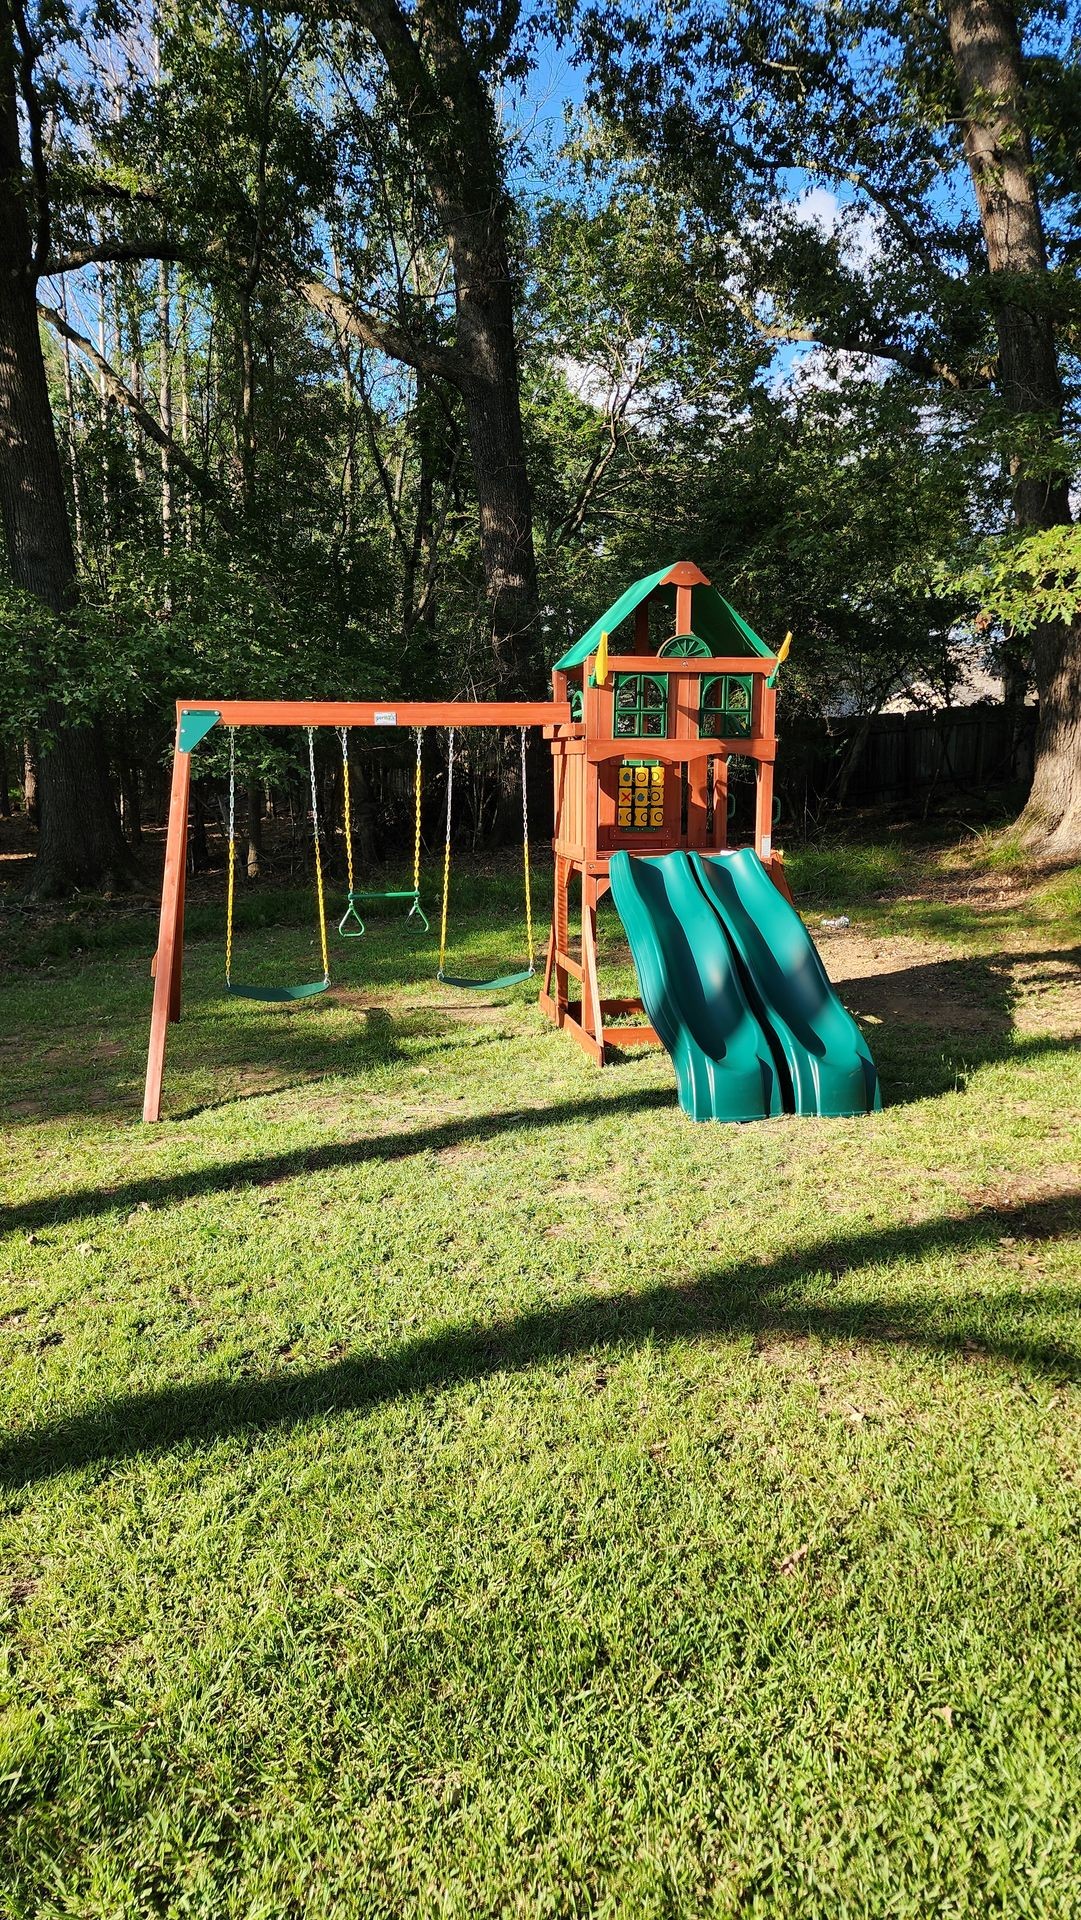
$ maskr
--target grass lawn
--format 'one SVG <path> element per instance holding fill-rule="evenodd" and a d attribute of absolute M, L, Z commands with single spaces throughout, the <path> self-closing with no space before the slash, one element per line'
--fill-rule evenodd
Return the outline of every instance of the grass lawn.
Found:
<path fill-rule="evenodd" d="M 641 1050 L 601 1075 L 515 991 L 498 1003 L 435 986 L 431 951 L 385 920 L 334 956 L 344 990 L 290 1012 L 222 999 L 213 903 L 194 909 L 184 1023 L 172 1030 L 162 1126 L 137 1124 L 150 998 L 145 909 L 20 927 L 18 963 L 0 978 L 0 1072 L 6 1101 L 0 1265 L 0 1915 L 222 1919 L 365 1915 L 1070 1916 L 1081 1914 L 1081 1432 L 1078 1421 L 1081 1018 L 1077 876 L 1031 890 L 972 851 L 911 852 L 891 842 L 792 861 L 794 886 L 810 917 L 850 915 L 821 950 L 877 1054 L 887 1107 L 866 1120 L 695 1127 L 679 1114 L 667 1057 Z M 520 958 L 510 881 L 467 886 L 455 968 Z M 257 949 L 304 978 L 311 928 L 284 901 L 281 926 L 244 928 L 246 973 Z M 613 980 L 631 979 L 612 917 L 603 930 Z"/>

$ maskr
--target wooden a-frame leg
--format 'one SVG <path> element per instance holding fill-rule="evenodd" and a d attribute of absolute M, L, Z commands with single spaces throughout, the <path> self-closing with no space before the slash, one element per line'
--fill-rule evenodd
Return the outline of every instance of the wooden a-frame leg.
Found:
<path fill-rule="evenodd" d="M 183 973 L 187 862 L 186 852 L 187 842 L 187 813 L 188 797 L 185 791 L 184 804 L 184 822 L 185 826 L 184 845 L 179 864 L 178 894 L 175 915 L 175 932 L 170 984 L 169 1013 L 169 1022 L 178 1022 L 181 1014 L 182 986 Z M 190 754 L 182 757 L 187 759 L 190 770 Z"/>
<path fill-rule="evenodd" d="M 181 980 L 187 832 L 190 779 L 190 754 L 176 746 L 173 766 L 158 942 L 154 970 L 154 994 L 143 1109 L 144 1122 L 159 1121 L 168 1022 L 179 1017 Z"/>

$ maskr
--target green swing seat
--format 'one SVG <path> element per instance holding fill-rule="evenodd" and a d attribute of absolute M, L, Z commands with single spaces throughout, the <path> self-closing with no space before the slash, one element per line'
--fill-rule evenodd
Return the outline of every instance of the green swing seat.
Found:
<path fill-rule="evenodd" d="M 450 884 L 453 789 L 455 758 L 455 727 L 449 728 L 443 879 L 440 936 L 440 962 L 437 973 L 438 982 L 453 989 L 482 992 L 498 992 L 521 984 L 536 976 L 536 969 L 532 961 L 533 936 L 529 858 L 529 832 L 526 770 L 525 727 L 520 728 L 521 789 L 523 824 L 523 856 L 527 953 L 530 957 L 526 967 L 498 975 L 480 979 L 454 975 L 446 972 L 443 963 L 446 955 L 448 911 Z"/>
<path fill-rule="evenodd" d="M 328 990 L 329 982 L 325 980 L 278 987 L 227 981 L 226 992 L 233 997 L 250 1000 L 278 1004 L 306 1000 Z"/>
<path fill-rule="evenodd" d="M 456 989 L 483 991 L 500 991 L 520 984 L 535 976 L 536 970 L 532 965 L 524 969 L 487 979 L 470 979 L 449 974 L 440 969 L 437 976 L 440 983 Z"/>

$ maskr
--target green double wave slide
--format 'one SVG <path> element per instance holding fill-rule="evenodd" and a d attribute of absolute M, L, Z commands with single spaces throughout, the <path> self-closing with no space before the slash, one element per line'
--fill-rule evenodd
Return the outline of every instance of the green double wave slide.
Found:
<path fill-rule="evenodd" d="M 755 852 L 747 849 L 711 857 L 681 851 L 654 857 L 615 853 L 610 862 L 611 892 L 628 937 L 646 1013 L 673 1060 L 681 1108 L 692 1118 L 747 1122 L 786 1112 L 838 1117 L 866 1113 L 882 1106 L 877 1072 L 862 1033 L 833 990 L 815 945 L 798 914 L 777 890 Z"/>

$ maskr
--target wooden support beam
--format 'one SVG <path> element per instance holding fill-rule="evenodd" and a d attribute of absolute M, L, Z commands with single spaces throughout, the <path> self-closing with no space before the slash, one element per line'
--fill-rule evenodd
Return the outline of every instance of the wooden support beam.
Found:
<path fill-rule="evenodd" d="M 147 1122 L 159 1121 L 168 1023 L 179 1018 L 191 754 L 180 750 L 178 737 L 172 774 L 158 945 L 155 959 L 153 1004 L 142 1117 Z"/>
<path fill-rule="evenodd" d="M 431 726 L 438 727 L 543 727 L 571 723 L 570 706 L 549 700 L 541 702 L 393 702 L 228 700 L 218 701 L 178 701 L 178 713 L 216 712 L 222 725 L 271 727 L 286 726 L 381 728 Z"/>

